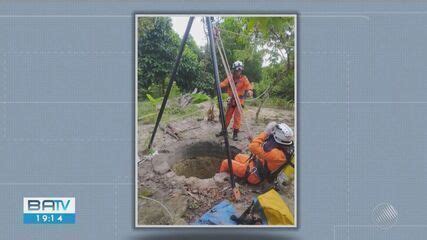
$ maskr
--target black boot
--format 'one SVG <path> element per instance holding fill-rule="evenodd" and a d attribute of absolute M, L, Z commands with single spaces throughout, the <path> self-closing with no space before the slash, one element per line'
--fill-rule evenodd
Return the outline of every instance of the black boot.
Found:
<path fill-rule="evenodd" d="M 233 129 L 233 135 L 232 139 L 235 141 L 238 141 L 238 134 L 239 130 L 237 129 Z"/>

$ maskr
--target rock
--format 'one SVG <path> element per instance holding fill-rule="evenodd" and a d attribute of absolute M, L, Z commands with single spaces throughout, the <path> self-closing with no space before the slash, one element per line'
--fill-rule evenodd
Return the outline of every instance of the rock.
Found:
<path fill-rule="evenodd" d="M 154 172 L 158 173 L 159 174 L 163 174 L 169 171 L 170 169 L 170 167 L 168 163 L 166 162 L 161 162 L 163 163 L 155 164 L 153 162 L 154 166 Z"/>
<path fill-rule="evenodd" d="M 173 189 L 173 194 L 184 194 L 184 190 L 180 188 L 177 188 Z"/>
<path fill-rule="evenodd" d="M 138 171 L 138 177 L 143 178 L 145 178 L 147 174 L 145 171 L 139 170 Z"/>
<path fill-rule="evenodd" d="M 215 188 L 217 187 L 214 180 L 214 179 L 209 178 L 211 179 L 200 179 L 197 181 L 196 181 L 194 186 L 201 191 L 207 190 L 208 189 Z"/>
<path fill-rule="evenodd" d="M 150 172 L 145 172 L 140 170 L 138 174 L 139 174 L 139 177 L 145 181 L 151 180 L 154 176 L 154 174 Z"/>
<path fill-rule="evenodd" d="M 166 225 L 171 224 L 172 219 L 171 218 L 165 210 L 164 208 L 163 208 L 157 203 L 153 201 L 145 200 L 141 200 L 140 198 L 138 206 L 139 213 L 138 216 L 138 223 L 141 225 Z"/>
<path fill-rule="evenodd" d="M 177 219 L 174 223 L 174 225 L 187 225 L 187 222 L 182 218 Z"/>
<path fill-rule="evenodd" d="M 175 217 L 182 217 L 187 209 L 188 205 L 188 197 L 184 196 L 186 195 L 178 194 L 174 194 L 172 197 L 167 200 L 166 204 L 171 212 L 171 213 L 175 215 Z"/>
<path fill-rule="evenodd" d="M 185 183 L 186 178 L 183 176 L 176 176 L 175 180 L 176 180 L 177 183 Z"/>
<path fill-rule="evenodd" d="M 229 178 L 229 174 L 225 172 L 221 172 L 216 174 L 215 175 L 213 178 L 216 183 L 222 183 L 228 180 Z"/>
<path fill-rule="evenodd" d="M 190 178 L 185 178 L 184 181 L 185 184 L 190 186 L 194 186 L 196 183 L 198 179 L 194 177 L 188 177 Z"/>
<path fill-rule="evenodd" d="M 147 197 L 151 197 L 154 193 L 153 189 L 151 189 L 151 188 L 147 186 L 142 186 L 142 184 L 139 188 L 139 196 Z"/>
<path fill-rule="evenodd" d="M 145 175 L 145 179 L 148 180 L 150 180 L 154 178 L 156 176 L 152 173 L 148 173 Z"/>
<path fill-rule="evenodd" d="M 176 176 L 174 172 L 173 171 L 169 171 L 171 172 L 166 173 L 166 177 L 168 178 L 172 178 Z"/>

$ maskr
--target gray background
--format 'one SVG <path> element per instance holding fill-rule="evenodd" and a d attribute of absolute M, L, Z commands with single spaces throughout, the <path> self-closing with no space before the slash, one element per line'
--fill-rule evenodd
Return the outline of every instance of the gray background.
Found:
<path fill-rule="evenodd" d="M 54 2 L 40 1 L 1 1 L 0 7 L 0 239 L 228 239 L 348 239 L 424 239 L 427 233 L 427 202 L 425 148 L 426 144 L 427 88 L 425 60 L 427 53 L 427 5 L 413 1 L 400 4 L 396 1 L 290 1 L 159 1 L 84 1 Z M 249 13 L 298 13 L 298 95 L 298 140 L 299 154 L 298 199 L 299 229 L 271 230 L 143 230 L 134 228 L 134 170 L 133 163 L 134 147 L 134 74 L 134 13 L 152 12 L 161 13 L 166 11 Z M 76 225 L 23 225 L 22 220 L 22 200 L 23 196 L 76 196 L 77 220 Z M 396 225 L 390 228 L 378 228 L 372 217 L 372 210 L 380 203 L 391 203 L 399 214 Z"/>

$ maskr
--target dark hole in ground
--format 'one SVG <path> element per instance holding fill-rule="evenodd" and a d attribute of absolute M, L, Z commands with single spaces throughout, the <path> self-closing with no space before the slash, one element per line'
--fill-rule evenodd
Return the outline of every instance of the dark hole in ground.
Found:
<path fill-rule="evenodd" d="M 202 179 L 212 178 L 219 170 L 220 165 L 222 161 L 227 158 L 225 148 L 221 144 L 209 142 L 202 142 L 193 144 L 183 149 L 184 153 L 184 158 L 176 162 L 172 167 L 173 171 L 180 176 L 190 177 L 194 177 Z M 241 151 L 234 146 L 230 146 L 230 149 L 232 158 Z"/>
<path fill-rule="evenodd" d="M 206 156 L 202 156 L 200 157 L 196 157 L 183 160 L 177 163 L 172 167 L 174 171 L 177 175 L 188 177 L 196 177 L 201 179 L 212 178 L 218 170 L 222 160 L 217 158 Z"/>

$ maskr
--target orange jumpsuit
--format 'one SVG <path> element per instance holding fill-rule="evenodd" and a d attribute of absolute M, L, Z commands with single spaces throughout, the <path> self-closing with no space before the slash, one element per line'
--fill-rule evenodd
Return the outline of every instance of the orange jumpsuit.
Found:
<path fill-rule="evenodd" d="M 227 106 L 227 109 L 225 117 L 226 119 L 226 127 L 228 127 L 234 114 L 233 130 L 234 129 L 238 130 L 240 129 L 241 121 L 241 115 L 237 108 L 237 105 L 233 104 L 235 105 L 229 103 Z M 246 91 L 251 90 L 252 90 L 252 86 L 247 77 L 243 75 L 241 75 L 241 76 L 238 80 L 234 80 L 234 82 L 236 86 L 236 90 L 240 100 L 241 105 L 243 105 L 244 101 L 243 97 Z M 227 86 L 227 92 L 228 96 L 232 98 L 233 96 L 232 90 L 230 86 L 229 85 L 229 81 L 227 77 L 226 79 L 221 82 L 220 85 L 221 88 L 226 88 Z"/>
<path fill-rule="evenodd" d="M 267 139 L 267 135 L 265 132 L 261 132 L 249 145 L 250 152 L 254 154 L 260 161 L 264 166 L 266 160 L 267 162 L 267 166 L 270 173 L 273 172 L 281 166 L 287 161 L 285 155 L 283 151 L 276 148 L 273 148 L 270 152 L 265 152 L 263 148 L 263 142 Z M 240 178 L 244 178 L 246 176 L 248 165 L 249 167 L 249 174 L 246 180 L 251 184 L 257 184 L 261 182 L 261 180 L 258 176 L 256 172 L 257 170 L 253 161 L 249 160 L 249 156 L 245 154 L 238 154 L 232 161 L 232 167 L 234 175 Z M 222 161 L 220 168 L 220 172 L 229 172 L 228 163 L 227 159 Z"/>

